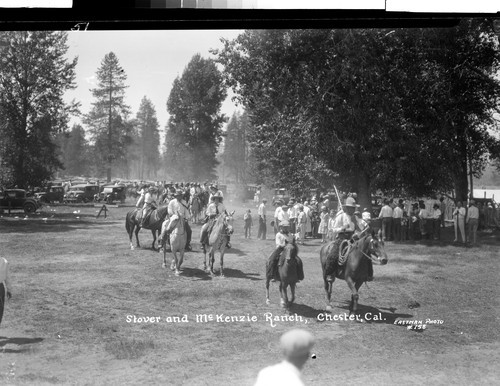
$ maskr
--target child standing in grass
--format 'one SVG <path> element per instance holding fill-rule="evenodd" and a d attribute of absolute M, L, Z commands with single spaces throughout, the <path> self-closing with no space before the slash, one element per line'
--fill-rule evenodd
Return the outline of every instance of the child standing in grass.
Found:
<path fill-rule="evenodd" d="M 245 214 L 244 217 L 244 228 L 245 238 L 251 238 L 251 228 L 253 224 L 253 222 L 250 209 L 248 209 Z"/>
<path fill-rule="evenodd" d="M 321 209 L 320 218 L 320 222 L 319 226 L 318 233 L 321 234 L 322 239 L 321 243 L 323 243 L 327 242 L 326 237 L 328 233 L 329 215 L 328 210 L 326 206 L 322 206 Z"/>

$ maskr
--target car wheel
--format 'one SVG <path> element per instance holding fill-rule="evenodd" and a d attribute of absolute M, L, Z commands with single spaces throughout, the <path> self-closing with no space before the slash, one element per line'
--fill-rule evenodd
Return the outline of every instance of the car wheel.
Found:
<path fill-rule="evenodd" d="M 36 211 L 36 206 L 32 203 L 29 202 L 24 205 L 24 212 L 27 213 L 32 213 Z"/>

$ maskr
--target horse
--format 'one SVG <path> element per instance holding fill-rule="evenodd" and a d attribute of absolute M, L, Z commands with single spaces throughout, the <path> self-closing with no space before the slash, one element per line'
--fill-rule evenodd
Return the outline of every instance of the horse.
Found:
<path fill-rule="evenodd" d="M 293 243 L 287 243 L 281 253 L 280 260 L 280 266 L 278 267 L 279 277 L 279 288 L 281 298 L 280 303 L 283 308 L 289 308 L 295 299 L 295 288 L 298 281 L 303 280 L 303 272 L 302 263 L 298 256 L 298 248 L 294 241 Z M 266 303 L 270 305 L 269 292 L 269 284 L 272 279 L 272 275 L 267 274 L 269 261 L 266 264 Z M 290 285 L 291 297 L 290 303 L 288 300 L 288 296 L 287 292 L 288 287 Z M 281 265 L 281 260 L 284 263 Z"/>
<path fill-rule="evenodd" d="M 168 214 L 168 206 L 161 206 L 158 208 L 153 210 L 150 214 L 148 221 L 143 228 L 151 230 L 153 237 L 152 249 L 155 250 L 155 243 L 157 239 L 157 235 L 161 230 L 162 224 Z M 132 236 L 135 229 L 135 232 L 137 247 L 140 248 L 140 242 L 139 244 L 138 234 L 141 228 L 141 221 L 142 215 L 139 213 L 144 209 L 140 208 L 135 208 L 135 209 L 127 213 L 126 218 L 125 224 L 126 230 L 129 236 L 130 242 L 130 247 L 133 251 L 134 247 L 132 241 Z"/>
<path fill-rule="evenodd" d="M 326 310 L 331 312 L 332 308 L 331 303 L 331 297 L 332 287 L 335 277 L 346 281 L 352 293 L 349 307 L 350 315 L 357 312 L 358 308 L 358 300 L 359 298 L 358 291 L 363 282 L 367 281 L 371 270 L 370 264 L 385 265 L 388 261 L 383 241 L 377 237 L 373 231 L 372 234 L 368 234 L 355 241 L 347 256 L 345 263 L 337 271 L 335 276 L 332 281 L 328 281 L 326 273 L 327 258 L 332 253 L 335 241 L 325 244 L 320 251 L 320 258 L 323 274 L 324 286 L 326 294 L 327 305 Z"/>
<path fill-rule="evenodd" d="M 209 236 L 209 243 L 203 242 L 202 247 L 204 255 L 204 270 L 212 275 L 216 275 L 213 269 L 215 258 L 215 251 L 219 251 L 220 255 L 220 277 L 224 277 L 223 268 L 223 260 L 225 251 L 229 237 L 233 232 L 233 226 L 232 226 L 234 210 L 228 215 L 220 214 L 217 218 L 215 223 Z M 209 263 L 207 266 L 207 251 L 208 249 Z"/>
<path fill-rule="evenodd" d="M 193 195 L 190 210 L 192 218 L 194 223 L 198 222 L 200 218 L 200 214 L 202 213 L 201 201 L 198 195 Z"/>
<path fill-rule="evenodd" d="M 179 276 L 180 272 L 180 268 L 183 262 L 185 247 L 187 239 L 187 233 L 185 227 L 185 221 L 182 217 L 177 214 L 175 214 L 170 217 L 170 221 L 167 230 L 172 230 L 169 237 L 171 250 L 173 257 L 172 262 L 170 267 L 172 271 L 175 271 L 175 275 Z M 166 254 L 167 254 L 165 246 L 167 240 L 163 240 L 163 268 L 166 268 L 167 265 L 166 260 Z M 178 260 L 177 256 L 177 252 L 179 252 L 180 256 Z"/>

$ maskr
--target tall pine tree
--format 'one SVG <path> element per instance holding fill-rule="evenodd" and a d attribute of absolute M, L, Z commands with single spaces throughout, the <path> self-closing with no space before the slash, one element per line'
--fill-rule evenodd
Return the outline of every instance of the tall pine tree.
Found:
<path fill-rule="evenodd" d="M 107 181 L 110 182 L 112 177 L 112 168 L 125 160 L 125 150 L 124 145 L 128 142 L 126 122 L 125 122 L 129 112 L 129 107 L 124 103 L 125 90 L 128 86 L 124 85 L 127 77 L 116 56 L 113 52 L 106 54 L 96 74 L 97 78 L 97 87 L 91 90 L 93 96 L 96 100 L 92 104 L 92 110 L 84 117 L 84 123 L 89 126 L 94 144 L 95 156 L 99 169 L 105 169 L 106 173 Z"/>
<path fill-rule="evenodd" d="M 138 132 L 139 136 L 138 140 L 140 145 L 139 164 L 139 177 L 141 180 L 148 179 L 156 179 L 157 171 L 159 167 L 160 156 L 159 151 L 159 143 L 160 139 L 159 132 L 159 124 L 157 118 L 155 109 L 151 101 L 144 95 L 136 117 L 136 123 L 138 127 Z"/>
<path fill-rule="evenodd" d="M 68 106 L 62 98 L 66 90 L 75 88 L 75 67 L 78 59 L 68 61 L 65 56 L 68 49 L 66 32 L 36 31 L 0 32 L 2 44 L 0 63 L 0 134 L 2 138 L 0 149 L 0 156 L 2 172 L 0 173 L 1 185 L 16 185 L 20 187 L 36 186 L 51 178 L 54 172 L 61 167 L 55 142 L 56 135 L 67 128 L 69 112 L 76 113 L 78 106 L 74 101 Z"/>
<path fill-rule="evenodd" d="M 222 126 L 226 119 L 224 115 L 219 112 L 227 94 L 222 82 L 222 77 L 213 60 L 203 58 L 198 54 L 193 57 L 184 71 L 181 78 L 175 79 L 167 104 L 167 109 L 170 115 L 166 135 L 166 141 L 165 158 L 169 172 L 172 176 L 179 175 L 184 179 L 196 180 L 216 178 L 215 169 L 217 165 L 216 155 L 219 144 L 222 138 Z"/>

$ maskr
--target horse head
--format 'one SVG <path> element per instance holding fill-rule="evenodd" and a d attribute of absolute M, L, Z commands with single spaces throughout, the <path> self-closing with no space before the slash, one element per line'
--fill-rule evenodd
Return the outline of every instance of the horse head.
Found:
<path fill-rule="evenodd" d="M 228 214 L 224 217 L 224 225 L 226 229 L 226 233 L 229 235 L 230 235 L 234 232 L 233 223 L 233 216 L 235 212 L 234 210 Z"/>
<path fill-rule="evenodd" d="M 383 241 L 377 237 L 373 232 L 370 236 L 369 234 L 359 241 L 362 242 L 362 246 L 361 251 L 362 249 L 364 255 L 370 259 L 373 263 L 379 265 L 383 265 L 387 264 L 388 260 Z"/>
<path fill-rule="evenodd" d="M 286 260 L 295 259 L 298 255 L 298 249 L 297 245 L 293 242 L 286 244 L 282 252 L 285 259 Z"/>

